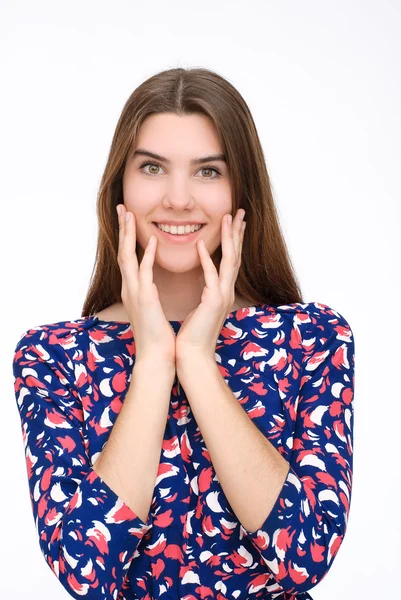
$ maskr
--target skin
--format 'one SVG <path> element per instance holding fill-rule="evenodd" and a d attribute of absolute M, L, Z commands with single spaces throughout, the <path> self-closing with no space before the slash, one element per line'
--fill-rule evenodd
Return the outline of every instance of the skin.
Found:
<path fill-rule="evenodd" d="M 223 215 L 232 211 L 231 180 L 227 164 L 221 160 L 208 161 L 197 165 L 191 165 L 191 159 L 223 153 L 223 147 L 211 120 L 203 114 L 177 116 L 171 113 L 153 114 L 145 120 L 128 155 L 123 178 L 123 196 L 126 209 L 135 215 L 138 264 L 140 263 L 151 235 L 157 234 L 158 241 L 153 271 L 153 280 L 157 287 L 161 305 L 168 320 L 182 320 L 200 304 L 205 280 L 195 241 L 177 245 L 164 241 L 152 223 L 167 220 L 206 222 L 198 238 L 204 240 L 211 257 L 221 244 L 221 227 Z M 118 303 L 98 313 L 99 318 L 113 318 L 124 321 L 128 319 L 122 303 Z M 133 154 L 138 148 L 152 152 L 170 160 L 170 164 L 147 156 Z M 242 299 L 238 295 L 231 310 L 244 306 Z M 142 167 L 146 161 L 153 164 Z"/>

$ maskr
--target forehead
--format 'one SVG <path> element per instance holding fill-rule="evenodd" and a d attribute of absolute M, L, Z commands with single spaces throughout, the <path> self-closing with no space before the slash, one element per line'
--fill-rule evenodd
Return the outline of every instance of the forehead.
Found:
<path fill-rule="evenodd" d="M 145 149 L 151 152 L 172 160 L 191 159 L 217 154 L 223 154 L 223 147 L 219 136 L 210 118 L 204 115 L 197 114 L 189 115 L 178 115 L 170 113 L 162 113 L 150 116 L 142 123 L 132 146 L 132 150 Z"/>

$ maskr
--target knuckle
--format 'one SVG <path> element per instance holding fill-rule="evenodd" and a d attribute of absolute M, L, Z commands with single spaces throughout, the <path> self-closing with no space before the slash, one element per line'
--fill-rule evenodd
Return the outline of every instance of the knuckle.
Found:
<path fill-rule="evenodd" d="M 120 253 L 117 258 L 119 266 L 120 265 L 125 265 L 126 263 L 126 257 L 121 253 Z"/>

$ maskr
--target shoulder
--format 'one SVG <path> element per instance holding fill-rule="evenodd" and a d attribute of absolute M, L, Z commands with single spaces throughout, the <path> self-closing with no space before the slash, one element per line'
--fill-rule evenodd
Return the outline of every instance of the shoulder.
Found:
<path fill-rule="evenodd" d="M 338 350 L 346 352 L 350 357 L 354 355 L 354 335 L 351 327 L 344 315 L 334 308 L 326 304 L 318 302 L 309 302 L 272 306 L 266 305 L 267 311 L 272 313 L 271 318 L 280 322 L 288 334 L 292 348 L 302 348 L 304 361 L 317 352 L 325 351 L 329 348 L 333 351 Z"/>
<path fill-rule="evenodd" d="M 284 317 L 287 315 L 289 319 L 292 319 L 297 326 L 301 327 L 306 332 L 314 331 L 317 333 L 324 330 L 326 331 L 335 330 L 341 332 L 345 335 L 352 335 L 352 331 L 349 323 L 342 313 L 326 304 L 318 302 L 310 302 L 306 303 L 294 303 L 286 305 L 279 305 L 271 307 L 267 304 L 268 310 L 276 312 Z"/>
<path fill-rule="evenodd" d="M 355 359 L 355 345 L 353 332 L 349 323 L 342 313 L 330 306 L 317 302 L 297 305 L 300 310 L 297 317 L 300 321 L 300 337 L 303 350 L 303 361 L 306 371 L 314 371 L 319 367 L 324 368 L 328 364 L 336 371 L 348 371 L 348 375 L 352 377 Z"/>
<path fill-rule="evenodd" d="M 319 336 L 323 342 L 325 338 L 337 335 L 347 341 L 353 341 L 353 333 L 349 323 L 342 313 L 326 304 L 317 301 L 315 302 L 280 304 L 271 304 L 263 303 L 242 308 L 233 313 L 233 323 L 244 327 L 257 338 L 265 337 L 263 330 L 281 330 L 279 344 L 288 336 L 292 347 L 301 346 L 305 348 L 304 337 Z"/>
<path fill-rule="evenodd" d="M 94 320 L 92 316 L 87 316 L 72 320 L 61 321 L 34 326 L 24 331 L 20 336 L 16 343 L 14 351 L 14 360 L 17 360 L 28 353 L 32 357 L 36 356 L 37 359 L 47 360 L 54 354 L 61 358 L 66 356 L 66 351 L 71 348 L 79 347 L 82 334 L 93 326 Z"/>

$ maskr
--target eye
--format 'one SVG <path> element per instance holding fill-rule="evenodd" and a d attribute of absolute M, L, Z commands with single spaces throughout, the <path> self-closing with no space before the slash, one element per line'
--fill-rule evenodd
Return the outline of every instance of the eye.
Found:
<path fill-rule="evenodd" d="M 199 170 L 202 171 L 212 171 L 216 173 L 216 176 L 214 177 L 205 177 L 208 179 L 213 179 L 218 177 L 221 175 L 220 171 L 215 168 L 211 167 L 203 167 Z"/>
<path fill-rule="evenodd" d="M 149 162 L 145 162 L 140 166 L 140 170 L 142 170 L 146 167 L 149 166 L 158 167 L 156 168 L 161 168 L 159 164 Z M 147 175 L 154 175 L 158 173 L 150 173 L 145 171 L 143 172 Z"/>
<path fill-rule="evenodd" d="M 217 169 L 213 167 L 207 166 L 199 169 L 199 171 L 212 171 L 216 174 L 215 175 L 214 177 L 206 176 L 208 177 L 201 177 L 204 179 L 213 179 L 217 178 L 221 176 L 221 172 Z M 146 162 L 139 167 L 140 170 L 144 170 L 146 166 L 147 167 L 151 167 L 162 168 L 158 163 Z M 158 174 L 158 173 L 143 171 L 146 175 L 150 176 L 154 176 Z"/>

